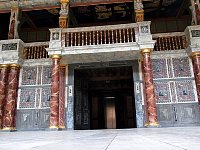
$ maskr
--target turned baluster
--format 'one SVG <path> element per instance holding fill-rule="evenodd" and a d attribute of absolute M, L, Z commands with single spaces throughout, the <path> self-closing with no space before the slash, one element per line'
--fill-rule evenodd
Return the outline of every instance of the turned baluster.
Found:
<path fill-rule="evenodd" d="M 120 29 L 119 31 L 120 43 L 122 43 L 122 30 Z"/>
<path fill-rule="evenodd" d="M 84 32 L 81 32 L 81 40 L 82 38 L 81 42 L 82 40 L 81 44 L 83 47 L 84 43 Z"/>
<path fill-rule="evenodd" d="M 178 36 L 178 48 L 181 49 L 181 38 L 182 37 Z"/>
<path fill-rule="evenodd" d="M 111 31 L 112 43 L 113 45 L 114 41 L 114 33 L 112 29 Z"/>
<path fill-rule="evenodd" d="M 172 38 L 171 36 L 172 46 L 172 50 L 173 50 L 177 49 L 175 47 L 175 36 L 173 36 Z"/>
<path fill-rule="evenodd" d="M 168 44 L 167 37 L 163 37 L 164 45 L 164 50 L 169 50 Z"/>
<path fill-rule="evenodd" d="M 134 34 L 133 36 L 133 30 L 135 29 L 130 29 L 131 36 L 130 41 L 130 42 L 134 42 L 134 36 L 133 38 Z"/>
<path fill-rule="evenodd" d="M 187 47 L 186 38 L 185 36 L 182 36 L 182 41 L 183 47 L 181 48 L 185 49 Z"/>
<path fill-rule="evenodd" d="M 67 33 L 65 34 L 66 38 L 66 47 L 70 46 L 69 45 L 69 33 Z"/>
<path fill-rule="evenodd" d="M 156 39 L 154 39 L 152 40 L 156 40 L 155 46 L 154 47 L 154 51 L 158 51 L 158 40 Z"/>
<path fill-rule="evenodd" d="M 96 33 L 97 32 L 93 31 L 93 45 L 96 45 L 96 39 L 95 36 L 96 38 Z"/>
<path fill-rule="evenodd" d="M 107 39 L 106 41 L 107 37 L 106 31 L 107 32 L 108 31 L 104 30 L 104 44 L 107 44 Z"/>
<path fill-rule="evenodd" d="M 88 39 L 87 32 L 85 32 L 85 45 L 88 45 Z"/>
<path fill-rule="evenodd" d="M 129 29 L 126 29 L 127 33 L 127 42 L 131 42 L 129 40 Z"/>
<path fill-rule="evenodd" d="M 108 30 L 108 44 L 112 43 L 109 41 L 111 40 L 110 37 L 110 30 Z"/>
<path fill-rule="evenodd" d="M 99 43 L 99 32 L 98 30 L 96 35 L 97 41 L 97 46 Z"/>
<path fill-rule="evenodd" d="M 122 29 L 123 35 L 123 43 L 126 43 L 126 38 L 125 29 Z"/>
<path fill-rule="evenodd" d="M 158 47 L 159 51 L 162 51 L 162 41 L 161 37 L 159 37 L 157 38 L 158 42 L 158 46 L 159 48 Z"/>
<path fill-rule="evenodd" d="M 25 58 L 28 59 L 29 59 L 29 48 L 26 47 L 24 50 L 25 54 Z"/>
<path fill-rule="evenodd" d="M 81 35 L 80 34 L 82 33 L 78 32 L 77 35 L 78 33 L 78 38 L 77 43 L 78 41 L 78 46 L 82 45 L 81 44 Z"/>
<path fill-rule="evenodd" d="M 40 46 L 40 51 L 39 49 L 40 53 L 40 58 L 43 58 L 43 50 L 45 46 Z"/>
<path fill-rule="evenodd" d="M 92 45 L 92 35 L 90 31 L 89 34 L 89 45 Z"/>

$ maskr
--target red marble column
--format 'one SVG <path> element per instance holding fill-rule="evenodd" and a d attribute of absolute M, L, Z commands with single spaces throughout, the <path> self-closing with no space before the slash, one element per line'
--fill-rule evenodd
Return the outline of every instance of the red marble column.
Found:
<path fill-rule="evenodd" d="M 150 127 L 155 127 L 159 126 L 159 124 L 157 120 L 157 115 L 156 102 L 154 88 L 153 80 L 152 67 L 150 55 L 151 51 L 151 49 L 142 49 L 141 53 L 142 53 L 143 70 L 143 74 L 145 86 L 145 90 L 146 104 L 146 108 L 147 112 L 146 121 L 147 121 L 145 125 L 145 126 Z"/>
<path fill-rule="evenodd" d="M 15 120 L 16 112 L 17 97 L 18 85 L 19 74 L 20 66 L 16 64 L 11 64 L 8 78 L 8 83 L 7 88 L 6 101 L 4 110 L 3 123 L 3 130 L 16 130 Z"/>
<path fill-rule="evenodd" d="M 59 102 L 59 127 L 60 129 L 64 129 L 65 127 L 65 76 L 66 66 L 61 66 L 60 69 L 60 87 Z"/>
<path fill-rule="evenodd" d="M 52 67 L 52 75 L 51 88 L 51 92 L 50 109 L 50 127 L 48 128 L 54 129 L 58 129 L 59 127 L 59 86 L 60 70 L 60 62 L 61 56 L 59 55 L 52 55 L 51 57 L 53 62 Z"/>
<path fill-rule="evenodd" d="M 3 114 L 5 102 L 6 92 L 6 86 L 7 82 L 8 78 L 7 80 L 8 74 L 8 65 L 0 65 L 0 129 L 2 129 L 3 123 Z"/>
<path fill-rule="evenodd" d="M 200 107 L 200 52 L 196 52 L 198 53 L 193 53 L 192 58 L 193 65 L 194 73 L 196 84 L 198 99 L 199 105 Z"/>

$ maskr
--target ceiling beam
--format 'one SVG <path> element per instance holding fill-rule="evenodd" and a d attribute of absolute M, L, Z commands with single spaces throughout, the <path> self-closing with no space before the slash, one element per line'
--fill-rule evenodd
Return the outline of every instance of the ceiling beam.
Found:
<path fill-rule="evenodd" d="M 178 18 L 183 15 L 184 11 L 186 7 L 185 7 L 187 3 L 185 2 L 187 1 L 183 0 L 181 4 L 177 14 L 176 17 L 177 18 Z"/>
<path fill-rule="evenodd" d="M 30 17 L 28 15 L 26 12 L 23 12 L 23 15 L 27 18 L 27 22 L 30 26 L 32 28 L 37 29 L 37 27 Z"/>

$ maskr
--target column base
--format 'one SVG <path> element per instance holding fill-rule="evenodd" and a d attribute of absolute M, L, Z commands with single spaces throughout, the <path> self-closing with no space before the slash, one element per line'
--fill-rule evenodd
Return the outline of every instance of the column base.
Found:
<path fill-rule="evenodd" d="M 66 130 L 65 126 L 59 126 L 59 130 Z"/>
<path fill-rule="evenodd" d="M 51 131 L 58 131 L 59 129 L 59 127 L 57 126 L 50 126 L 49 129 L 46 130 Z"/>
<path fill-rule="evenodd" d="M 148 128 L 156 128 L 161 127 L 159 123 L 157 122 L 151 123 L 147 122 L 149 123 L 145 123 L 145 127 Z"/>
<path fill-rule="evenodd" d="M 17 131 L 15 127 L 4 127 L 6 128 L 0 129 L 1 132 L 13 132 Z"/>

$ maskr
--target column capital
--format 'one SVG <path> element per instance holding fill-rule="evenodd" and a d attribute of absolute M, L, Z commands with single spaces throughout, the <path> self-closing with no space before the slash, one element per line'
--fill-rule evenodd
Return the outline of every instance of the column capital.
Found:
<path fill-rule="evenodd" d="M 19 69 L 20 67 L 20 65 L 18 64 L 11 64 L 9 65 L 11 68 L 15 68 Z"/>
<path fill-rule="evenodd" d="M 152 49 L 150 48 L 144 48 L 146 49 L 141 49 L 141 54 L 147 53 L 151 53 L 152 51 Z"/>
<path fill-rule="evenodd" d="M 55 54 L 50 56 L 52 59 L 61 59 L 63 57 L 59 54 Z"/>
<path fill-rule="evenodd" d="M 8 68 L 10 66 L 7 64 L 2 64 L 1 63 L 0 68 Z"/>
<path fill-rule="evenodd" d="M 62 64 L 61 63 L 60 68 L 66 68 L 67 65 L 66 64 Z"/>
<path fill-rule="evenodd" d="M 190 56 L 193 57 L 194 56 L 198 56 L 196 55 L 200 56 L 200 52 L 192 52 Z"/>
<path fill-rule="evenodd" d="M 60 0 L 60 3 L 69 3 L 71 1 L 69 0 Z"/>

